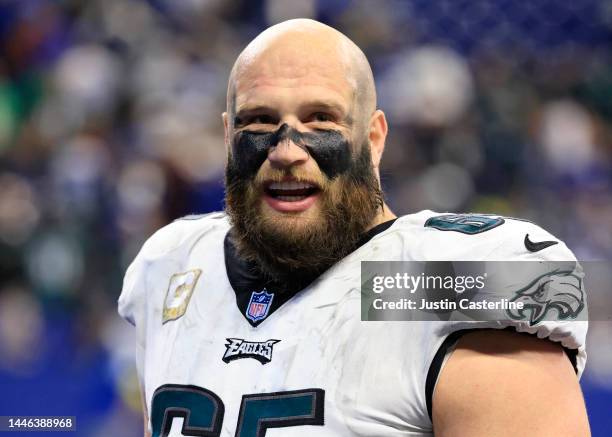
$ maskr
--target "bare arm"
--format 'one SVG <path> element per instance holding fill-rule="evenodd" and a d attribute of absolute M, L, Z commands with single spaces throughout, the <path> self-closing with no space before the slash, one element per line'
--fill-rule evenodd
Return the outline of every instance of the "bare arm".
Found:
<path fill-rule="evenodd" d="M 572 437 L 589 436 L 590 432 L 585 405 L 574 369 L 561 346 L 550 341 L 506 331 L 487 331 L 472 332 L 463 336 L 441 372 L 433 397 L 433 426 L 436 437 L 514 436 L 518 435 Z"/>
<path fill-rule="evenodd" d="M 143 411 L 144 427 L 144 437 L 151 437 L 151 433 L 149 432 L 148 425 L 148 419 L 149 421 L 148 415 L 146 411 Z"/>
<path fill-rule="evenodd" d="M 144 437 L 151 437 L 151 433 L 149 432 L 148 425 L 149 420 L 145 398 L 144 391 L 141 387 L 141 399 L 143 415 L 144 427 Z"/>

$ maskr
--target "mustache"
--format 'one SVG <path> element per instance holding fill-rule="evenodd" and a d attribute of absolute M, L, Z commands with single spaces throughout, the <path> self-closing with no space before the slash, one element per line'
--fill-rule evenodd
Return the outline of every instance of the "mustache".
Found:
<path fill-rule="evenodd" d="M 272 168 L 260 169 L 253 181 L 254 187 L 263 188 L 265 184 L 272 182 L 281 182 L 290 179 L 297 182 L 309 183 L 316 185 L 323 191 L 329 189 L 331 183 L 330 179 L 321 173 L 315 173 L 306 171 L 299 167 L 292 167 L 284 169 L 278 169 Z"/>

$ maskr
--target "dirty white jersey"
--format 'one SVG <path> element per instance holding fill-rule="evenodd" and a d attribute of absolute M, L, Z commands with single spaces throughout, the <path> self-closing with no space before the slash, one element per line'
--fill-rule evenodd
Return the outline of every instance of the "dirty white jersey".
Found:
<path fill-rule="evenodd" d="M 268 290 L 249 290 L 242 300 L 229 281 L 223 245 L 231 223 L 223 212 L 179 220 L 159 230 L 148 240 L 126 273 L 118 312 L 137 329 L 137 367 L 153 436 L 194 435 L 252 437 L 269 437 L 432 436 L 431 395 L 453 333 L 475 328 L 510 328 L 563 344 L 580 376 L 585 365 L 586 322 L 553 319 L 533 324 L 527 320 L 491 321 L 370 322 L 361 320 L 360 295 L 360 262 L 368 260 L 534 260 L 572 261 L 576 259 L 564 243 L 530 222 L 488 215 L 454 215 L 424 211 L 397 219 L 272 312 L 274 299 L 281 298 Z"/>

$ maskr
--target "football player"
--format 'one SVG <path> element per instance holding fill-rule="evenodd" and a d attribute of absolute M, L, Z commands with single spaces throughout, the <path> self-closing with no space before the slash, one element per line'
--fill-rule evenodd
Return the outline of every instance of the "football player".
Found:
<path fill-rule="evenodd" d="M 315 21 L 299 19 L 272 26 L 252 41 L 239 56 L 231 72 L 223 118 L 228 159 L 226 170 L 226 211 L 177 220 L 150 237 L 128 270 L 119 302 L 119 313 L 137 328 L 137 366 L 144 400 L 145 432 L 154 436 L 369 436 L 584 436 L 590 433 L 578 379 L 585 365 L 586 322 L 514 317 L 504 321 L 438 322 L 360 321 L 360 264 L 367 260 L 494 260 L 575 261 L 574 256 L 562 242 L 530 222 L 488 215 L 452 215 L 425 211 L 397 218 L 385 203 L 380 189 L 379 167 L 388 129 L 384 113 L 376 107 L 376 94 L 371 69 L 362 51 L 342 33 Z"/>

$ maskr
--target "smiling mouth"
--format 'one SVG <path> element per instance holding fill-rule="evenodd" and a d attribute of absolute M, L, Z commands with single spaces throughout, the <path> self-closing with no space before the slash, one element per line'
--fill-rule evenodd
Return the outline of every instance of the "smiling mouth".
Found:
<path fill-rule="evenodd" d="M 267 195 L 276 200 L 283 202 L 299 202 L 318 193 L 321 189 L 315 184 L 310 182 L 300 181 L 282 181 L 280 182 L 273 182 L 266 184 L 264 190 Z"/>

